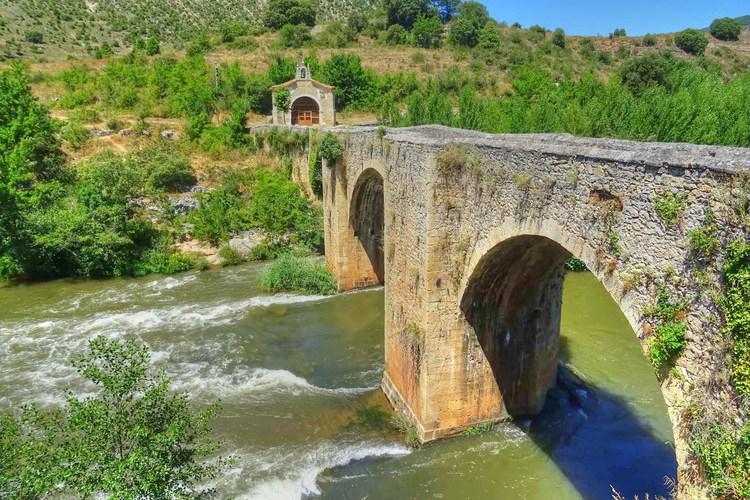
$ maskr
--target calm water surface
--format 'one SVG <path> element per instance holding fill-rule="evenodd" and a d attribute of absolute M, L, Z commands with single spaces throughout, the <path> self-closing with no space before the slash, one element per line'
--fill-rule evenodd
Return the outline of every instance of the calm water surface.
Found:
<path fill-rule="evenodd" d="M 657 382 L 624 317 L 591 274 L 570 274 L 566 281 L 563 316 L 563 357 L 568 366 L 586 382 L 586 390 L 551 392 L 544 413 L 535 420 L 502 425 L 487 434 L 443 440 L 416 451 L 406 448 L 397 436 L 361 422 L 385 403 L 378 387 L 383 367 L 383 290 L 346 294 L 332 298 L 264 294 L 258 285 L 262 266 L 250 265 L 210 272 L 126 280 L 74 282 L 66 281 L 0 288 L 0 411 L 31 400 L 47 405 L 60 404 L 68 387 L 82 394 L 91 389 L 80 384 L 68 361 L 95 335 L 138 338 L 152 348 L 154 360 L 167 369 L 177 388 L 190 391 L 199 405 L 221 398 L 224 409 L 215 429 L 226 442 L 226 452 L 239 457 L 236 466 L 217 483 L 222 497 L 284 499 L 311 497 L 338 499 L 555 499 L 608 498 L 611 484 L 624 494 L 664 493 L 663 476 L 676 476 L 671 428 Z"/>

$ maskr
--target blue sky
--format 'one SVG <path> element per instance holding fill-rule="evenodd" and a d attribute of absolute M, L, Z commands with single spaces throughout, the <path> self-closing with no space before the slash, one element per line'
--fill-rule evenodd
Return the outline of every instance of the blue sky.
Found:
<path fill-rule="evenodd" d="M 715 18 L 728 16 L 733 17 L 750 14 L 750 3 L 746 0 L 618 0 L 482 0 L 495 19 L 509 23 L 518 22 L 526 27 L 537 23 L 551 30 L 561 26 L 570 35 L 605 35 L 617 28 L 625 28 L 628 34 L 637 35 L 678 31 L 687 27 L 704 28 Z"/>

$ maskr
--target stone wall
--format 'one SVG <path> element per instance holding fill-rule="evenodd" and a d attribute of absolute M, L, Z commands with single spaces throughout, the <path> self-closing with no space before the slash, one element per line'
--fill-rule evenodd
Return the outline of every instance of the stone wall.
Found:
<path fill-rule="evenodd" d="M 708 146 L 654 144 L 576 138 L 566 135 L 491 135 L 432 126 L 384 131 L 372 128 L 335 129 L 346 151 L 339 163 L 323 170 L 327 261 L 343 290 L 370 285 L 379 280 L 353 225 L 352 206 L 360 177 L 375 172 L 383 178 L 384 208 L 385 352 L 384 390 L 393 404 L 413 420 L 423 440 L 430 440 L 462 431 L 472 425 L 536 411 L 555 376 L 559 330 L 561 263 L 572 254 L 585 262 L 621 308 L 646 352 L 651 330 L 643 309 L 655 303 L 658 285 L 687 298 L 688 345 L 674 368 L 658 374 L 674 428 L 681 489 L 693 482 L 681 413 L 689 395 L 698 386 L 712 399 L 731 406 L 734 400 L 726 365 L 727 344 L 720 334 L 720 314 L 709 293 L 719 287 L 721 256 L 698 273 L 693 262 L 686 233 L 704 224 L 709 206 L 715 215 L 723 243 L 743 235 L 735 216 L 731 193 L 736 180 L 750 171 L 750 155 L 746 150 Z M 685 193 L 686 208 L 672 228 L 659 218 L 654 205 L 668 193 Z"/>

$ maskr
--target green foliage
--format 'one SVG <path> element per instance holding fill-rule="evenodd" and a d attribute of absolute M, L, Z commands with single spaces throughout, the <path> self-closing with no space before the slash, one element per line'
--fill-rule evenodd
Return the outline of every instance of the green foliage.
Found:
<path fill-rule="evenodd" d="M 150 56 L 154 56 L 160 53 L 161 48 L 160 47 L 160 43 L 158 38 L 154 36 L 150 36 L 147 40 L 144 48 L 146 55 Z"/>
<path fill-rule="evenodd" d="M 646 34 L 643 38 L 643 45 L 647 47 L 653 47 L 657 45 L 657 37 L 651 34 Z"/>
<path fill-rule="evenodd" d="M 191 256 L 177 252 L 167 246 L 163 248 L 156 248 L 146 251 L 138 262 L 136 263 L 132 274 L 136 276 L 142 276 L 153 273 L 168 274 L 173 274 L 188 271 L 197 267 L 198 262 Z"/>
<path fill-rule="evenodd" d="M 710 32 L 712 36 L 720 40 L 731 41 L 735 41 L 739 39 L 739 36 L 742 30 L 742 26 L 739 21 L 732 18 L 725 17 L 725 18 L 716 19 L 711 23 Z"/>
<path fill-rule="evenodd" d="M 464 16 L 458 16 L 451 23 L 448 36 L 451 44 L 457 47 L 473 47 L 478 44 L 481 27 L 477 26 L 473 20 Z"/>
<path fill-rule="evenodd" d="M 343 152 L 343 148 L 339 142 L 337 136 L 329 131 L 323 137 L 320 143 L 319 152 L 320 157 L 327 162 L 329 166 L 332 166 L 341 156 Z"/>
<path fill-rule="evenodd" d="M 565 263 L 566 270 L 573 272 L 584 272 L 588 271 L 588 268 L 584 262 L 574 257 L 570 257 Z"/>
<path fill-rule="evenodd" d="M 294 78 L 296 69 L 295 63 L 293 60 L 279 56 L 276 56 L 269 66 L 268 73 L 268 77 L 274 85 L 284 83 Z"/>
<path fill-rule="evenodd" d="M 472 426 L 465 430 L 463 434 L 466 436 L 472 436 L 484 434 L 493 430 L 494 426 L 494 422 L 488 422 L 478 425 Z"/>
<path fill-rule="evenodd" d="M 609 249 L 612 253 L 614 255 L 618 257 L 622 255 L 622 249 L 619 234 L 613 229 L 611 229 L 608 234 L 609 240 Z"/>
<path fill-rule="evenodd" d="M 687 199 L 687 193 L 681 192 L 674 193 L 670 192 L 658 198 L 655 203 L 655 207 L 657 214 L 667 227 L 672 228 L 677 223 L 678 219 L 687 207 L 686 201 Z"/>
<path fill-rule="evenodd" d="M 222 261 L 222 266 L 231 266 L 238 265 L 244 262 L 244 259 L 240 253 L 229 245 L 228 244 L 222 246 L 219 250 L 218 254 Z"/>
<path fill-rule="evenodd" d="M 409 32 L 402 26 L 398 24 L 392 24 L 386 31 L 383 39 L 386 44 L 396 46 L 403 45 L 407 45 L 409 42 Z"/>
<path fill-rule="evenodd" d="M 308 178 L 312 191 L 318 198 L 322 198 L 323 194 L 322 169 L 322 158 L 320 152 L 320 145 L 317 141 L 313 141 L 311 144 L 308 160 Z"/>
<path fill-rule="evenodd" d="M 564 30 L 559 28 L 553 32 L 552 41 L 553 44 L 561 48 L 566 48 L 566 36 Z"/>
<path fill-rule="evenodd" d="M 231 463 L 226 458 L 204 460 L 221 449 L 221 443 L 211 438 L 211 423 L 220 407 L 216 402 L 204 410 L 195 411 L 187 394 L 170 392 L 170 379 L 152 367 L 148 349 L 130 341 L 121 341 L 98 337 L 89 342 L 88 351 L 73 363 L 79 375 L 93 385 L 96 391 L 93 396 L 78 400 L 70 394 L 63 409 L 44 412 L 31 405 L 17 414 L 0 416 L 0 489 L 11 498 L 90 497 L 104 494 L 116 498 L 191 498 L 211 494 L 202 485 L 214 478 Z"/>
<path fill-rule="evenodd" d="M 80 150 L 88 143 L 91 137 L 89 130 L 79 122 L 74 120 L 70 120 L 60 129 L 60 137 L 74 150 Z"/>
<path fill-rule="evenodd" d="M 279 31 L 280 43 L 282 47 L 293 48 L 297 48 L 301 47 L 312 40 L 310 29 L 310 27 L 304 24 L 299 24 L 295 25 L 289 24 L 284 24 Z"/>
<path fill-rule="evenodd" d="M 621 67 L 618 73 L 623 84 L 635 95 L 641 95 L 650 87 L 654 85 L 667 86 L 670 69 L 670 61 L 667 56 L 651 52 L 638 57 L 628 59 Z"/>
<path fill-rule="evenodd" d="M 383 5 L 385 12 L 387 24 L 392 25 L 397 24 L 408 30 L 412 28 L 413 25 L 418 18 L 427 14 L 429 10 L 431 1 L 427 0 L 384 0 Z"/>
<path fill-rule="evenodd" d="M 717 498 L 750 498 L 750 424 L 746 423 L 739 427 L 732 422 L 719 422 L 706 426 L 696 426 L 691 434 L 690 451 L 700 462 L 710 485 Z M 703 415 L 695 415 L 699 420 Z"/>
<path fill-rule="evenodd" d="M 265 271 L 262 279 L 263 285 L 268 291 L 276 293 L 283 292 L 296 292 L 308 294 L 331 295 L 337 293 L 337 286 L 333 277 L 325 266 L 312 260 L 293 256 L 289 254 L 285 254 L 272 263 Z"/>
<path fill-rule="evenodd" d="M 312 27 L 315 23 L 316 14 L 314 4 L 308 0 L 269 0 L 266 6 L 263 21 L 266 27 L 276 30 L 287 24 L 296 25 L 303 24 Z"/>
<path fill-rule="evenodd" d="M 420 16 L 415 22 L 411 32 L 416 46 L 424 48 L 436 48 L 440 47 L 442 43 L 443 27 L 440 19 L 436 16 Z"/>
<path fill-rule="evenodd" d="M 165 142 L 161 142 L 148 145 L 133 154 L 134 160 L 138 163 L 138 167 L 144 172 L 146 187 L 153 192 L 165 191 L 170 192 L 181 192 L 196 184 L 197 180 L 193 171 L 190 161 L 175 145 Z"/>
<path fill-rule="evenodd" d="M 617 28 L 619 29 L 615 29 L 611 36 L 613 37 L 611 38 L 617 38 L 626 37 L 627 35 L 626 30 L 623 28 Z"/>
<path fill-rule="evenodd" d="M 374 75 L 363 68 L 360 57 L 355 55 L 333 55 L 322 65 L 322 80 L 335 87 L 336 103 L 338 107 L 365 107 L 373 102 L 376 89 L 376 79 Z"/>
<path fill-rule="evenodd" d="M 690 250 L 694 257 L 706 261 L 712 258 L 719 248 L 720 242 L 716 235 L 718 230 L 712 210 L 709 207 L 706 211 L 706 218 L 703 226 L 693 230 L 688 233 L 688 237 L 690 245 Z"/>
<path fill-rule="evenodd" d="M 708 44 L 708 39 L 702 31 L 694 29 L 687 29 L 675 35 L 675 43 L 677 47 L 689 54 L 699 56 L 703 55 Z"/>
<path fill-rule="evenodd" d="M 658 369 L 670 364 L 681 354 L 687 343 L 685 336 L 687 329 L 685 309 L 685 304 L 681 301 L 675 301 L 670 295 L 665 286 L 659 290 L 657 302 L 654 306 L 647 308 L 644 312 L 654 325 L 652 335 L 649 341 L 649 356 L 653 365 Z"/>
<path fill-rule="evenodd" d="M 478 43 L 478 47 L 487 51 L 495 51 L 501 48 L 502 44 L 502 40 L 499 32 L 496 26 L 491 23 L 487 23 L 479 32 Z"/>
<path fill-rule="evenodd" d="M 722 308 L 724 313 L 725 325 L 724 331 L 731 337 L 733 343 L 732 350 L 732 377 L 734 386 L 740 395 L 746 399 L 750 398 L 750 243 L 738 241 L 731 244 L 726 248 L 724 268 L 724 280 L 725 284 Z"/>
<path fill-rule="evenodd" d="M 42 32 L 38 31 L 27 31 L 24 35 L 24 39 L 28 42 L 34 44 L 40 44 L 44 43 L 44 36 Z"/>

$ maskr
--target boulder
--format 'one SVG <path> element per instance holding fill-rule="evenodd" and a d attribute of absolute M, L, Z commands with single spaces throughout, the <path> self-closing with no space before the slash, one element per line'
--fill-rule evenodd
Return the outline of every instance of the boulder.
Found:
<path fill-rule="evenodd" d="M 228 243 L 229 247 L 242 256 L 245 257 L 249 256 L 254 248 L 264 242 L 267 238 L 264 231 L 260 230 L 252 230 L 239 233 L 230 239 Z"/>

